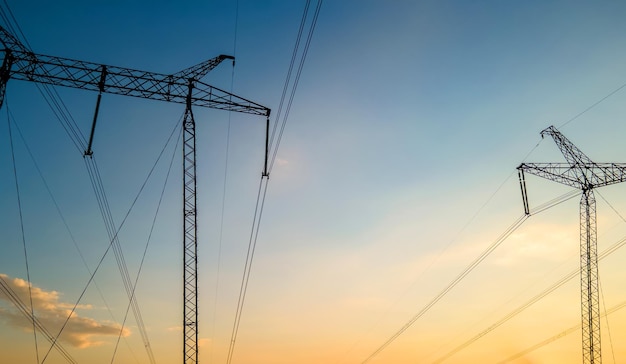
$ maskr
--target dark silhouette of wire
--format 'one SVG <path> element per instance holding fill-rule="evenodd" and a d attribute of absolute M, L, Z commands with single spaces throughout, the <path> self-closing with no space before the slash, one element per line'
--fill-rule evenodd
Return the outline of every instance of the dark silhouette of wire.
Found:
<path fill-rule="evenodd" d="M 137 300 L 132 294 L 133 286 L 124 260 L 119 241 L 118 235 L 128 218 L 156 167 L 157 164 L 163 154 L 163 150 L 150 170 L 117 230 L 115 227 L 102 182 L 98 167 L 95 163 L 95 158 L 85 158 L 85 164 L 89 173 L 95 195 L 109 235 L 110 242 L 106 250 L 93 273 L 60 330 L 57 337 L 62 333 L 69 319 L 79 303 L 102 263 L 108 252 L 112 248 L 114 252 L 126 291 L 130 301 L 137 325 L 150 361 L 154 364 L 154 358 L 143 320 Z M 49 348 L 42 362 L 43 363 L 50 352 Z M 170 133 L 170 140 L 172 136 Z"/>
<path fill-rule="evenodd" d="M 567 329 L 526 349 L 503 360 L 498 362 L 498 364 L 503 364 L 512 361 L 525 355 L 531 352 L 555 341 L 572 333 L 577 331 L 581 329 L 581 324 L 578 324 Z M 626 307 L 626 301 L 624 301 L 619 304 L 615 306 L 601 314 L 601 318 L 607 316 L 625 307 Z"/>
<path fill-rule="evenodd" d="M 410 327 L 427 312 L 470 273 L 503 242 L 514 232 L 531 216 L 546 210 L 572 198 L 577 195 L 577 191 L 573 190 L 540 206 L 528 215 L 523 215 L 515 221 L 488 247 L 473 261 L 455 278 L 442 290 L 412 318 L 369 356 L 361 363 L 364 364 L 368 362 L 382 351 Z"/>
<path fill-rule="evenodd" d="M 522 215 L 516 220 L 486 249 L 440 292 L 403 326 L 361 363 L 363 364 L 368 362 L 382 351 L 410 327 L 437 303 L 464 278 L 474 269 L 507 238 L 525 222 L 529 215 Z"/>
<path fill-rule="evenodd" d="M 77 124 L 69 112 L 66 106 L 55 88 L 49 85 L 36 83 L 36 87 L 68 135 L 76 147 L 80 152 L 84 151 L 86 146 L 86 140 L 82 134 Z M 11 33 L 15 35 L 22 44 L 29 52 L 33 53 L 32 49 L 19 24 L 13 14 L 6 0 L 3 0 L 6 10 L 0 6 L 0 16 Z"/>
<path fill-rule="evenodd" d="M 290 63 L 284 84 L 282 93 L 278 108 L 276 114 L 276 122 L 273 128 L 269 144 L 273 145 L 279 123 L 278 122 L 282 114 L 282 111 L 287 92 L 290 84 L 291 76 L 298 52 L 301 39 L 304 27 L 306 22 L 308 11 L 310 4 L 310 0 L 306 0 L 305 6 L 299 27 Z"/>
<path fill-rule="evenodd" d="M 6 0 L 2 0 L 8 12 L 8 17 L 4 13 L 4 9 L 2 9 L 3 17 L 6 23 L 9 27 L 13 34 L 20 34 L 22 42 L 24 42 L 27 49 L 31 50 L 31 47 L 20 26 L 13 14 Z M 15 30 L 15 28 L 19 31 L 17 33 Z M 16 24 L 14 29 L 13 24 Z"/>
<path fill-rule="evenodd" d="M 217 321 L 217 308 L 219 300 L 219 292 L 221 273 L 221 266 L 222 248 L 224 227 L 226 198 L 227 194 L 227 183 L 229 160 L 231 129 L 231 123 L 232 111 L 228 113 L 227 133 L 226 137 L 225 156 L 223 184 L 222 189 L 221 213 L 220 218 L 218 246 L 214 298 L 212 318 L 211 337 L 215 338 L 215 329 Z M 233 94 L 235 75 L 235 62 L 236 58 L 239 12 L 239 0 L 235 4 L 235 19 L 234 28 L 233 51 L 233 59 L 231 71 L 231 76 L 230 93 Z M 211 345 L 210 349 L 209 362 L 213 363 L 214 345 Z M 229 98 L 232 102 L 232 94 Z"/>
<path fill-rule="evenodd" d="M 611 92 L 607 95 L 590 106 L 581 112 L 570 119 L 559 126 L 559 129 L 563 127 L 573 121 L 587 112 L 613 95 L 621 90 L 625 87 L 626 87 L 626 83 L 624 83 L 616 89 Z"/>
<path fill-rule="evenodd" d="M 606 315 L 604 315 L 606 323 L 606 326 L 608 334 L 610 347 L 613 360 L 613 363 L 616 363 L 614 348 L 613 343 L 610 326 L 608 318 Z M 598 275 L 598 278 L 599 288 L 602 300 L 602 306 L 605 312 L 607 311 L 606 306 L 606 301 L 604 296 L 603 287 L 602 287 L 600 278 Z"/>
<path fill-rule="evenodd" d="M 451 239 L 447 244 L 437 255 L 416 278 L 404 294 L 395 303 L 390 306 L 383 316 L 388 312 L 390 308 L 402 299 L 406 294 L 419 280 L 443 255 L 458 238 L 462 232 L 466 230 L 481 212 L 516 172 L 511 172 L 471 217 L 457 233 L 455 238 Z M 345 358 L 357 345 L 361 339 L 358 339 L 344 355 L 344 357 L 336 362 L 338 363 L 343 362 Z M 526 154 L 522 161 L 525 161 L 540 144 L 543 139 L 540 139 L 538 143 Z M 368 332 L 372 331 L 376 324 L 370 328 Z"/>
<path fill-rule="evenodd" d="M 93 280 L 97 272 L 109 251 L 112 248 L 115 253 L 116 246 L 119 246 L 118 234 L 124 226 L 129 216 L 137 202 L 154 171 L 165 150 L 162 150 L 139 189 L 137 193 L 118 228 L 112 231 L 109 244 L 76 302 L 58 333 L 56 339 L 60 336 L 87 289 Z M 142 338 L 149 357 L 152 363 L 154 359 L 143 321 L 141 317 L 136 299 L 132 294 L 132 284 L 129 284 L 130 277 L 123 260 L 119 260 L 118 268 L 122 264 L 122 276 L 129 299 L 132 303 L 132 307 Z M 85 158 L 85 163 L 90 174 L 90 178 L 93 180 L 92 185 L 94 192 L 99 200 L 99 204 L 105 221 L 110 218 L 111 214 L 102 184 L 97 165 L 89 163 L 96 158 Z M 50 351 L 49 349 L 42 363 L 44 362 Z M 167 144 L 171 140 L 172 134 L 170 134 Z M 110 226 L 106 223 L 107 228 L 110 232 Z M 181 124 L 179 119 L 178 124 Z"/>
<path fill-rule="evenodd" d="M 124 318 L 120 329 L 116 343 L 111 360 L 111 363 L 113 363 L 126 322 L 131 305 L 135 296 L 135 292 L 149 246 L 161 205 L 167 185 L 176 153 L 182 132 L 182 123 L 177 123 L 161 152 L 161 155 L 168 146 L 172 136 L 178 128 L 178 138 L 176 138 L 176 143 L 173 149 L 166 175 L 152 222 L 146 243 L 144 249 L 135 280 L 132 286 L 131 301 L 130 299 L 126 309 Z"/>
<path fill-rule="evenodd" d="M 23 250 L 25 261 L 30 307 L 30 314 L 33 318 L 35 317 L 32 296 L 32 285 L 31 281 L 27 248 L 24 225 L 19 182 L 15 158 L 15 154 L 9 109 L 8 105 L 6 105 L 7 113 L 7 121 L 9 138 L 10 144 L 14 178 L 19 216 L 19 219 Z M 39 355 L 37 335 L 35 320 L 31 320 L 33 329 L 34 340 L 37 363 L 39 363 Z"/>
<path fill-rule="evenodd" d="M 82 262 L 89 275 L 93 274 L 92 273 L 70 227 L 69 226 L 61 209 L 47 181 L 28 144 L 24 135 L 16 122 L 14 117 L 10 110 L 7 110 L 19 135 L 33 163 L 51 200 L 52 201 L 59 216 L 62 221 L 67 232 L 74 246 L 77 251 Z M 108 312 L 113 320 L 116 321 L 116 320 L 96 280 L 94 280 L 94 285 Z M 128 346 L 129 344 L 125 338 L 125 342 Z M 129 345 L 129 348 L 132 351 L 132 350 Z"/>
<path fill-rule="evenodd" d="M 73 364 L 77 363 L 76 361 L 59 342 L 54 342 L 54 338 L 37 317 L 33 316 L 31 312 L 24 302 L 20 298 L 18 294 L 14 291 L 1 274 L 0 275 L 0 291 L 4 293 L 14 305 L 22 315 L 26 317 L 28 321 L 32 321 L 36 327 L 50 343 L 54 343 L 54 347 L 68 362 Z"/>
<path fill-rule="evenodd" d="M 272 155 L 268 172 L 268 176 L 270 174 L 275 162 L 280 143 L 284 132 L 290 111 L 295 95 L 299 81 L 307 55 L 320 12 L 323 0 L 318 0 L 318 1 L 308 33 L 306 41 L 300 60 L 289 98 L 278 136 L 275 143 L 272 147 Z M 299 44 L 301 33 L 299 33 L 296 45 Z M 309 3 L 307 0 L 307 8 Z M 290 69 L 289 74 L 292 73 Z"/>
<path fill-rule="evenodd" d="M 267 175 L 261 176 L 249 242 L 239 295 L 227 358 L 227 364 L 231 363 L 234 351 L 250 276 L 252 264 L 256 247 L 269 181 L 269 175 L 273 166 L 288 117 L 292 102 L 293 101 L 299 80 L 322 4 L 322 0 L 318 0 L 317 6 L 311 24 L 306 42 L 295 77 L 287 107 L 286 112 L 283 118 L 278 136 L 276 137 L 278 121 L 278 117 L 272 133 L 270 148 L 272 151 L 272 155 Z M 289 82 L 297 54 L 308 12 L 310 0 L 307 0 L 303 14 L 292 57 L 279 108 L 279 115 L 282 109 L 285 96 L 289 87 Z"/>
<path fill-rule="evenodd" d="M 117 235 L 107 198 L 103 186 L 99 170 L 94 159 L 90 158 L 85 158 L 86 165 L 98 204 L 102 215 L 105 222 L 105 226 L 112 242 L 116 260 L 118 264 L 124 285 L 128 296 L 131 297 L 131 281 L 120 244 Z M 85 139 L 66 106 L 54 88 L 47 85 L 43 85 L 43 92 L 38 84 L 40 92 L 58 120 L 61 124 L 72 141 L 81 154 L 85 149 Z M 154 359 L 138 304 L 133 300 L 133 310 L 138 326 L 142 338 L 149 357 L 153 363 Z M 47 353 L 42 362 L 46 361 Z"/>
<path fill-rule="evenodd" d="M 261 218 L 263 208 L 265 199 L 265 192 L 263 193 L 263 197 L 261 199 L 261 194 L 262 190 L 267 191 L 267 178 L 261 177 L 258 191 L 253 220 L 246 257 L 240 290 L 232 332 L 227 357 L 227 364 L 231 363 L 240 323 L 247 291 L 248 284 L 258 236 L 258 229 Z M 263 185 L 265 185 L 265 189 L 263 189 Z"/>
<path fill-rule="evenodd" d="M 522 312 L 571 280 L 579 275 L 581 269 L 575 269 L 564 276 L 552 285 L 504 316 L 500 319 L 473 337 L 449 352 L 435 361 L 433 363 L 440 363 L 469 346 L 475 342 Z M 606 257 L 625 245 L 626 245 L 626 237 L 624 237 L 599 255 L 598 258 L 599 261 Z"/>

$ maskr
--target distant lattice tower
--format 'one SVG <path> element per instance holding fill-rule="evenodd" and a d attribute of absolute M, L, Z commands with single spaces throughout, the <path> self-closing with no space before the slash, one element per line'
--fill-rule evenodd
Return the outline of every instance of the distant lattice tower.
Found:
<path fill-rule="evenodd" d="M 567 163 L 523 163 L 517 168 L 520 180 L 525 213 L 529 215 L 529 211 L 524 172 L 526 172 L 582 190 L 580 205 L 580 249 L 581 295 L 582 339 L 583 364 L 601 364 L 601 354 L 600 315 L 597 248 L 596 201 L 593 191 L 596 188 L 606 186 L 626 181 L 626 163 L 595 163 L 583 153 L 554 127 L 551 126 L 541 132 L 542 138 L 546 135 L 551 136 L 566 159 Z"/>

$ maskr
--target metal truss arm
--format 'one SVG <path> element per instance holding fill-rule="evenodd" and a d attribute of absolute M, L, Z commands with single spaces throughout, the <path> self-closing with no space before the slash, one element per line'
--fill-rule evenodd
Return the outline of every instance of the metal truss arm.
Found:
<path fill-rule="evenodd" d="M 185 69 L 178 72 L 172 75 L 177 78 L 184 79 L 188 80 L 189 79 L 199 80 L 223 61 L 223 60 L 230 59 L 234 61 L 234 57 L 227 55 L 219 55 L 219 56 Z"/>
<path fill-rule="evenodd" d="M 41 55 L 20 51 L 5 51 L 11 65 L 9 72 L 9 78 L 22 80 L 128 96 L 186 104 L 189 79 L 185 76 L 202 75 L 228 57 L 218 57 L 198 65 L 197 69 L 193 67 L 175 74 L 169 75 L 107 65 L 52 56 Z M 191 98 L 191 104 L 195 106 L 226 110 L 257 115 L 269 115 L 270 110 L 261 105 L 205 83 L 191 77 L 194 82 L 194 92 Z M 107 70 L 103 89 L 100 88 L 103 67 Z"/>
<path fill-rule="evenodd" d="M 30 53 L 30 51 L 16 38 L 7 30 L 3 27 L 0 26 L 0 41 L 4 45 L 5 49 L 12 51 L 18 51 L 26 53 Z"/>
<path fill-rule="evenodd" d="M 570 165 L 583 165 L 594 164 L 589 157 L 588 157 L 581 151 L 559 131 L 553 126 L 551 126 L 540 132 L 542 137 L 548 135 L 552 137 L 560 150 Z"/>
<path fill-rule="evenodd" d="M 578 167 L 569 165 L 564 163 L 523 163 L 517 169 L 531 174 L 579 189 L 584 189 L 602 187 L 626 181 L 626 163 L 595 163 Z"/>

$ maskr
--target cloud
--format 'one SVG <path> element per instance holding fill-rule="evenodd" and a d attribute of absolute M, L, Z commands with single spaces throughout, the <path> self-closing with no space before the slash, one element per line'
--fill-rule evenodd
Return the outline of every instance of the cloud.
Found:
<path fill-rule="evenodd" d="M 75 310 L 63 331 L 60 340 L 78 348 L 85 348 L 104 344 L 94 338 L 105 336 L 118 336 L 122 325 L 107 321 L 100 321 L 87 317 L 79 316 Z M 56 333 L 62 326 L 66 319 L 70 314 L 73 304 L 60 301 L 60 294 L 56 291 L 50 291 L 31 285 L 32 301 L 36 317 L 49 332 Z M 29 331 L 32 330 L 32 322 L 28 320 L 16 309 L 11 305 L 7 308 L 0 307 L 0 317 L 13 327 Z M 0 274 L 0 278 L 4 280 L 21 301 L 28 305 L 30 301 L 29 296 L 29 283 L 23 279 L 10 277 L 4 274 Z M 11 302 L 5 294 L 0 293 L 0 304 L 4 302 L 9 303 Z M 92 309 L 92 305 L 78 305 L 76 309 L 87 310 Z M 122 336 L 130 336 L 130 331 L 124 327 Z"/>
<path fill-rule="evenodd" d="M 211 344 L 212 340 L 209 338 L 199 338 L 198 341 L 198 346 L 201 347 L 207 347 Z"/>
<path fill-rule="evenodd" d="M 280 166 L 285 166 L 289 164 L 289 161 L 284 159 L 278 158 L 276 160 L 277 165 Z"/>
<path fill-rule="evenodd" d="M 554 262 L 567 260 L 577 256 L 579 247 L 579 233 L 578 226 L 571 224 L 565 225 L 541 223 L 536 223 L 526 227 L 510 236 L 509 240 L 495 256 L 497 265 L 505 266 L 509 266 L 521 264 L 527 264 L 532 261 L 554 261 Z"/>

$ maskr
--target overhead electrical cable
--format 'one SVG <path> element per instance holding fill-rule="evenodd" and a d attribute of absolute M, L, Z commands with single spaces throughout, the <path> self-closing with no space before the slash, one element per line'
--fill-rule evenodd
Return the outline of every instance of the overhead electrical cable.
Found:
<path fill-rule="evenodd" d="M 37 328 L 50 343 L 53 343 L 54 348 L 65 358 L 68 363 L 76 364 L 77 362 L 59 342 L 55 342 L 54 337 L 46 328 L 37 317 L 33 316 L 29 308 L 20 298 L 18 293 L 14 291 L 1 274 L 0 275 L 0 290 L 14 305 L 18 310 L 29 322 L 33 322 Z"/>
<path fill-rule="evenodd" d="M 261 175 L 248 247 L 244 269 L 231 337 L 227 358 L 227 364 L 231 363 L 238 333 L 250 276 L 252 264 L 256 247 L 269 181 L 269 176 L 273 167 L 288 117 L 289 111 L 294 98 L 297 87 L 318 18 L 323 0 L 318 1 L 310 26 L 304 49 L 301 54 L 301 56 L 295 79 L 292 87 L 286 113 L 283 118 L 278 136 L 276 136 L 277 125 L 279 121 L 277 116 L 269 146 L 272 156 L 269 162 L 269 168 L 266 175 Z M 300 29 L 297 36 L 296 43 L 286 82 L 285 83 L 279 109 L 282 110 L 285 95 L 289 87 L 289 81 L 302 35 L 303 24 L 306 23 L 310 0 L 307 0 L 303 14 Z"/>
<path fill-rule="evenodd" d="M 57 334 L 55 339 L 57 340 L 65 328 L 70 318 L 73 314 L 99 269 L 110 249 L 116 250 L 116 241 L 119 247 L 119 241 L 118 236 L 144 189 L 163 153 L 161 153 L 140 188 L 117 229 L 113 231 L 107 247 L 73 307 Z M 152 363 L 155 356 L 151 354 L 152 350 L 145 332 L 145 326 L 139 312 L 139 307 L 136 302 L 136 297 L 132 296 L 131 286 L 128 281 L 130 277 L 127 269 L 123 270 L 125 266 L 121 266 L 123 280 L 130 301 L 135 303 L 132 304 L 134 313 L 138 314 L 135 318 L 138 327 L 144 341 L 144 346 Z M 97 180 L 92 183 L 95 193 L 99 198 L 104 200 L 99 202 L 100 207 L 103 211 L 104 219 L 110 216 L 110 209 L 104 209 L 109 206 L 101 186 L 102 181 L 99 177 L 98 172 L 97 166 L 90 167 L 90 163 L 85 161 L 89 171 L 94 170 L 94 173 L 90 173 L 90 178 Z M 42 362 L 44 363 L 50 351 L 49 348 Z M 124 265 L 124 260 L 117 260 Z M 107 224 L 108 231 L 111 227 Z M 90 160 L 92 158 L 84 158 Z"/>
<path fill-rule="evenodd" d="M 230 149 L 231 125 L 232 110 L 228 115 L 225 152 L 225 158 L 223 174 L 222 197 L 220 219 L 216 269 L 215 288 L 214 294 L 211 332 L 211 336 L 215 341 L 215 330 L 217 322 L 217 309 L 219 301 L 219 293 L 221 274 L 222 245 L 223 241 L 225 214 L 225 209 L 227 193 L 228 170 Z M 234 58 L 232 62 L 230 90 L 228 91 L 232 94 L 234 89 L 235 71 L 235 61 L 237 57 L 237 40 L 238 30 L 239 8 L 239 0 L 235 1 L 235 17 L 234 28 L 233 51 L 232 55 Z M 213 363 L 214 345 L 210 345 L 209 363 Z M 232 102 L 232 95 L 228 97 Z"/>
<path fill-rule="evenodd" d="M 625 83 L 620 86 L 599 100 L 576 115 L 559 126 L 558 129 L 560 129 L 570 123 L 598 105 L 607 99 L 621 90 L 626 87 L 626 83 Z"/>
<path fill-rule="evenodd" d="M 579 269 L 575 269 L 548 288 L 543 291 L 515 309 L 485 329 L 435 361 L 432 363 L 440 363 L 461 351 L 514 317 L 558 288 L 570 280 L 578 276 L 580 271 Z M 626 237 L 624 237 L 599 255 L 598 257 L 598 261 L 611 254 L 626 244 Z M 626 222 L 626 220 L 597 190 L 596 192 L 623 221 Z"/>
<path fill-rule="evenodd" d="M 35 316 L 32 295 L 32 286 L 30 274 L 28 254 L 24 225 L 20 189 L 16 163 L 14 146 L 9 109 L 8 105 L 6 105 L 7 115 L 7 121 L 10 147 L 15 185 L 18 209 L 22 244 L 24 257 L 25 261 L 28 289 L 30 308 L 30 314 L 33 318 L 32 322 L 35 350 L 37 363 L 40 363 L 36 326 L 34 318 Z"/>
<path fill-rule="evenodd" d="M 278 136 L 272 147 L 272 155 L 268 172 L 269 175 L 273 168 L 279 148 L 280 142 L 282 138 L 292 105 L 298 85 L 311 42 L 315 28 L 317 23 L 323 0 L 318 0 L 317 4 L 309 30 L 306 41 L 300 60 L 294 81 L 292 86 L 290 95 Z M 297 44 L 299 44 L 301 34 L 299 34 Z M 307 6 L 308 8 L 308 1 Z M 281 104 L 282 106 L 282 99 Z"/>
<path fill-rule="evenodd" d="M 368 362 L 381 352 L 410 327 L 427 312 L 451 290 L 469 274 L 503 242 L 514 232 L 531 216 L 546 210 L 572 198 L 578 194 L 577 191 L 571 191 L 563 195 L 539 206 L 528 215 L 522 215 L 516 220 L 490 245 L 473 261 L 455 278 L 429 302 L 412 318 L 361 363 L 364 364 Z"/>
<path fill-rule="evenodd" d="M 36 87 L 56 117 L 56 118 L 64 129 L 76 147 L 81 153 L 85 150 L 86 144 L 86 140 L 80 131 L 80 129 L 57 91 L 53 86 L 46 84 L 41 84 L 37 83 Z M 31 46 L 14 16 L 6 0 L 3 0 L 5 8 L 0 6 L 0 16 L 9 30 L 19 39 L 28 51 L 32 52 Z"/>
<path fill-rule="evenodd" d="M 161 205 L 165 192 L 178 146 L 182 133 L 182 123 L 178 122 L 170 135 L 159 156 L 160 157 L 165 151 L 174 133 L 178 130 L 178 138 L 176 138 L 176 142 L 172 150 L 172 153 L 167 171 L 163 184 L 157 205 L 143 252 L 136 277 L 132 286 L 132 292 L 131 297 L 134 297 L 145 259 L 150 244 L 157 218 L 158 217 Z M 119 343 L 122 336 L 130 308 L 133 300 L 130 300 L 127 306 L 124 317 L 117 339 L 111 360 L 111 364 L 114 362 Z"/>
<path fill-rule="evenodd" d="M 95 161 L 93 158 L 85 158 L 86 165 L 109 237 L 113 242 L 113 249 L 127 294 L 132 303 L 134 315 L 141 335 L 144 342 L 144 346 L 152 364 L 154 359 L 138 304 L 135 299 L 132 298 L 131 281 L 121 247 L 115 231 L 115 225 L 113 221 L 105 191 L 104 190 L 99 170 Z M 54 87 L 44 84 L 37 87 L 56 117 L 62 125 L 70 138 L 81 153 L 85 150 L 86 140 L 82 134 L 71 114 Z M 22 43 L 29 44 L 20 29 L 19 31 L 22 36 Z M 51 349 L 51 347 L 42 361 L 44 363 Z M 13 22 L 19 30 L 19 26 L 13 17 Z M 14 29 L 10 22 L 8 22 L 9 29 Z M 5 14 L 3 18 L 7 18 Z"/>
<path fill-rule="evenodd" d="M 437 254 L 419 274 L 413 281 L 407 290 L 391 305 L 388 308 L 383 315 L 384 316 L 390 311 L 391 307 L 395 306 L 417 283 L 422 276 L 436 263 L 437 263 L 452 245 L 459 237 L 471 224 L 495 196 L 510 179 L 510 178 L 516 174 L 515 172 L 511 172 L 495 190 L 463 226 L 456 234 L 454 238 L 449 241 L 444 248 L 440 250 Z M 359 343 L 362 339 L 358 339 L 346 352 L 343 357 L 336 362 L 338 364 L 344 361 L 347 356 Z M 539 139 L 539 141 L 526 155 L 523 159 L 524 162 L 540 144 L 543 139 Z M 376 323 L 369 328 L 368 333 L 372 331 L 374 327 L 376 327 L 378 323 Z"/>
<path fill-rule="evenodd" d="M 263 183 L 267 179 L 261 178 L 257 195 L 257 200 L 254 213 L 253 225 L 251 229 L 247 253 L 245 262 L 244 269 L 236 311 L 235 319 L 233 326 L 227 359 L 227 364 L 231 363 L 234 352 L 234 349 L 237 337 L 244 304 L 250 275 L 252 261 L 256 247 L 255 230 L 258 234 L 258 225 L 262 212 L 263 204 L 261 201 L 261 192 L 264 184 L 266 191 L 267 183 Z M 264 197 L 262 201 L 264 202 Z"/>
<path fill-rule="evenodd" d="M 13 125 L 18 133 L 23 144 L 30 157 L 33 164 L 52 202 L 72 242 L 74 247 L 77 251 L 82 262 L 89 275 L 93 274 L 91 269 L 90 269 L 74 235 L 62 211 L 60 206 L 51 189 L 28 143 L 17 122 L 15 122 L 15 118 L 9 109 L 7 104 L 7 111 L 11 118 Z M 95 279 L 94 279 L 93 283 L 102 301 L 112 320 L 116 321 L 115 317 L 109 305 Z M 125 337 L 125 345 L 129 345 Z M 132 347 L 128 349 L 132 352 Z"/>
<path fill-rule="evenodd" d="M 110 240 L 113 240 L 113 251 L 122 279 L 123 284 L 131 306 L 145 349 L 151 363 L 155 361 L 139 305 L 136 297 L 132 293 L 134 289 L 124 256 L 115 222 L 114 222 L 100 172 L 94 157 L 84 158 L 88 170 L 94 191 L 97 197 L 104 223 Z M 148 175 L 149 178 L 157 164 L 155 163 Z M 162 151 L 158 158 L 160 159 L 162 155 Z M 146 185 L 147 178 L 142 188 Z"/>
<path fill-rule="evenodd" d="M 606 323 L 606 327 L 608 335 L 611 352 L 613 360 L 613 363 L 616 363 L 615 353 L 611 332 L 609 321 L 607 315 L 604 315 L 604 316 Z M 602 288 L 600 277 L 598 277 L 599 284 L 599 288 L 602 300 L 602 307 L 605 313 L 607 311 L 606 306 L 606 301 L 604 295 L 603 286 Z"/>
<path fill-rule="evenodd" d="M 106 256 L 111 249 L 115 250 L 115 242 L 119 242 L 118 237 L 119 233 L 124 226 L 129 216 L 147 184 L 164 152 L 162 150 L 145 179 L 127 211 L 118 228 L 113 232 L 113 236 L 109 239 L 109 243 L 106 249 L 72 309 L 69 314 L 56 337 L 56 340 L 60 336 L 72 315 L 95 276 Z M 91 185 L 94 187 L 94 193 L 100 198 L 105 200 L 101 202 L 100 206 L 104 211 L 105 218 L 110 215 L 110 210 L 104 210 L 104 206 L 107 204 L 103 189 L 100 189 L 101 185 L 101 179 L 99 183 L 95 182 Z M 145 326 L 140 316 L 136 320 L 141 334 L 143 330 L 142 340 L 144 340 L 144 345 L 148 353 L 151 353 L 151 349 L 145 333 Z M 136 296 L 134 298 L 130 289 L 127 293 L 131 302 L 135 302 L 131 308 L 138 312 L 139 307 L 136 303 Z M 94 174 L 98 172 L 97 166 L 94 166 L 95 173 L 89 175 L 96 180 L 98 176 Z M 126 279 L 130 279 L 127 271 L 123 275 Z M 170 134 L 167 143 L 171 141 L 172 134 Z M 124 284 L 131 288 L 132 284 L 128 285 L 127 280 Z M 153 361 L 154 356 L 149 354 L 149 358 Z M 91 165 L 86 161 L 88 168 Z M 45 356 L 42 363 L 46 360 Z M 86 159 L 91 160 L 91 158 L 84 158 Z M 179 119 L 178 124 L 181 124 Z M 50 351 L 49 349 L 46 357 Z"/>
<path fill-rule="evenodd" d="M 557 340 L 562 338 L 574 332 L 579 331 L 582 325 L 578 324 L 567 329 L 530 347 L 507 358 L 503 360 L 498 362 L 498 364 L 502 364 L 507 363 L 524 356 L 531 352 L 536 350 Z M 626 307 L 626 301 L 624 301 L 619 304 L 602 313 L 601 317 L 607 316 L 625 307 Z"/>
<path fill-rule="evenodd" d="M 272 145 L 274 144 L 274 140 L 278 129 L 279 121 L 282 115 L 282 111 L 286 96 L 289 89 L 291 78 L 292 71 L 296 61 L 299 49 L 299 45 L 301 40 L 304 27 L 306 23 L 308 11 L 310 6 L 310 0 L 306 0 L 305 6 L 299 27 L 289 66 L 285 80 L 281 97 L 277 110 L 275 118 L 276 120 L 273 127 L 271 135 L 269 144 Z"/>
<path fill-rule="evenodd" d="M 449 352 L 432 363 L 440 363 L 469 346 L 479 339 L 486 335 L 511 319 L 542 299 L 566 283 L 579 275 L 580 269 L 575 269 L 564 276 L 552 285 L 501 318 L 473 337 Z M 606 257 L 625 245 L 626 245 L 626 238 L 624 237 L 597 256 L 599 261 Z"/>

